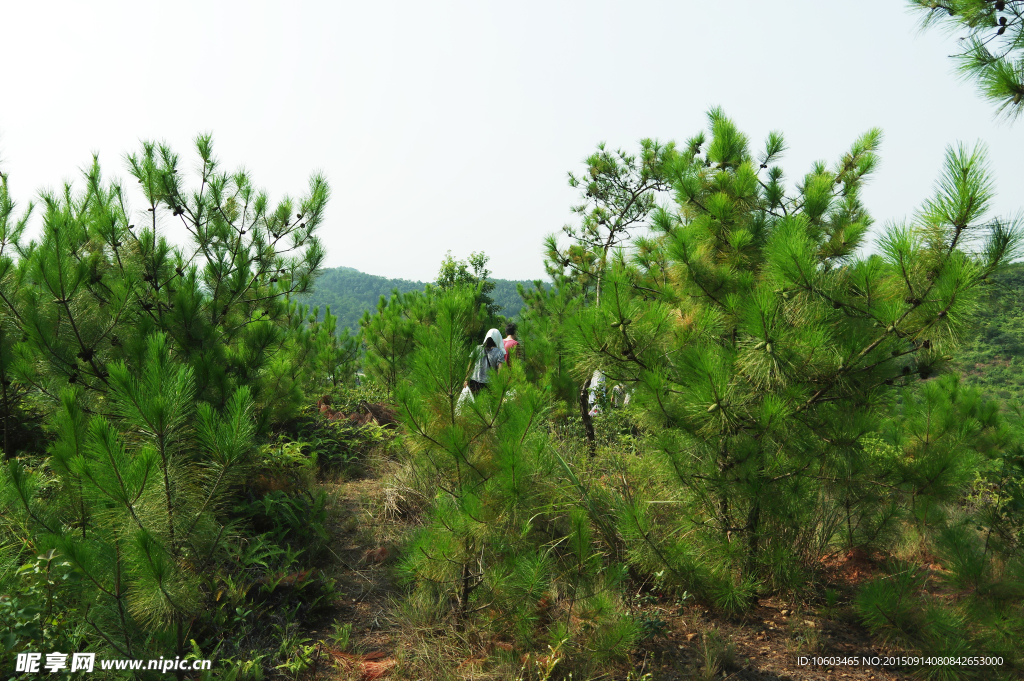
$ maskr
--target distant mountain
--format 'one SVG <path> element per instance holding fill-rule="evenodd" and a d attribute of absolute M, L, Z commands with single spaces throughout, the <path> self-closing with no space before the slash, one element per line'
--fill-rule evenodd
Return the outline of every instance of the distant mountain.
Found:
<path fill-rule="evenodd" d="M 350 267 L 339 267 L 324 270 L 315 283 L 313 293 L 303 297 L 302 302 L 311 306 L 319 306 L 321 318 L 326 306 L 330 306 L 332 314 L 337 316 L 339 329 L 345 327 L 354 331 L 358 329 L 358 321 L 365 310 L 374 310 L 381 295 L 390 295 L 394 288 L 403 293 L 426 288 L 426 282 L 394 279 L 364 273 Z M 501 314 L 509 318 L 517 317 L 524 303 L 517 293 L 517 284 L 521 283 L 526 287 L 532 287 L 532 282 L 494 279 L 496 286 L 491 297 L 502 307 Z"/>

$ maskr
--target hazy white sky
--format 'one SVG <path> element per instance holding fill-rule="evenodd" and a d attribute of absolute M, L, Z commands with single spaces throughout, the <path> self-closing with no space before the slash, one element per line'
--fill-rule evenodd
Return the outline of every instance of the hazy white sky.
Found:
<path fill-rule="evenodd" d="M 0 102 L 0 159 L 22 206 L 41 188 L 75 177 L 97 150 L 108 172 L 124 176 L 122 157 L 144 138 L 166 140 L 191 164 L 191 138 L 212 131 L 218 156 L 228 169 L 244 164 L 273 196 L 300 194 L 311 171 L 324 170 L 334 190 L 323 232 L 329 266 L 344 265 L 384 276 L 431 280 L 446 250 L 461 258 L 478 249 L 489 253 L 494 276 L 515 279 L 542 277 L 542 238 L 573 218 L 569 208 L 576 196 L 565 180 L 599 141 L 632 149 L 642 137 L 683 140 L 704 127 L 706 109 L 719 104 L 759 145 L 769 130 L 783 130 L 791 149 L 783 164 L 790 179 L 803 175 L 815 159 L 835 160 L 860 133 L 876 125 L 883 129 L 882 165 L 864 197 L 879 223 L 909 215 L 929 193 L 948 143 L 986 141 L 998 189 L 997 212 L 1012 214 L 1022 205 L 1024 124 L 995 123 L 992 107 L 950 72 L 956 36 L 919 33 L 902 0 L 815 1 L 809 0 L 511 2 L 256 2 L 38 2 L 4 2 L 0 22 L 5 67 Z"/>

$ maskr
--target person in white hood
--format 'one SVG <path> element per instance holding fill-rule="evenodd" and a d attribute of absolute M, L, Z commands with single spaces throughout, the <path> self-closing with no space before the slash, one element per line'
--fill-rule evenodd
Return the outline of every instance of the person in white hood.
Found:
<path fill-rule="evenodd" d="M 500 333 L 496 328 L 492 328 L 486 334 L 482 345 L 477 346 L 475 362 L 471 366 L 471 370 L 465 384 L 474 396 L 490 381 L 491 374 L 497 371 L 500 364 L 505 362 L 505 352 L 503 348 L 503 339 Z"/>

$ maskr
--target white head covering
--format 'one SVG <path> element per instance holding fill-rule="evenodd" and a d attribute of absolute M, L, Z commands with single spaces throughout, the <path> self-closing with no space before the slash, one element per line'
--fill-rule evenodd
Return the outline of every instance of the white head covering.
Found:
<path fill-rule="evenodd" d="M 502 358 L 504 358 L 504 351 L 503 338 L 497 328 L 492 328 L 485 334 L 484 344 L 489 337 L 493 341 L 495 345 L 502 353 Z"/>

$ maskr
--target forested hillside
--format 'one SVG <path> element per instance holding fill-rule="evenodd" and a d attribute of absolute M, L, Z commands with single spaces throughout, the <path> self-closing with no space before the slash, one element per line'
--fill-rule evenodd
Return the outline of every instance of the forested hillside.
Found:
<path fill-rule="evenodd" d="M 338 267 L 325 270 L 318 279 L 314 291 L 302 298 L 303 302 L 320 308 L 320 318 L 322 319 L 326 306 L 330 306 L 331 314 L 338 317 L 338 329 L 347 328 L 353 331 L 357 330 L 359 320 L 365 310 L 374 310 L 381 295 L 390 295 L 394 289 L 402 293 L 425 290 L 426 282 L 389 278 L 364 273 L 350 267 Z M 500 314 L 508 318 L 517 317 L 524 303 L 517 292 L 517 285 L 521 283 L 528 288 L 532 288 L 532 282 L 494 279 L 495 287 L 491 295 L 495 303 L 501 307 Z"/>
<path fill-rule="evenodd" d="M 979 386 L 987 397 L 1004 400 L 1014 400 L 1024 403 L 1024 375 L 1022 371 L 1024 356 L 1024 263 L 1016 263 L 994 277 L 983 300 L 978 317 L 977 337 L 965 348 L 959 363 L 967 384 Z"/>

